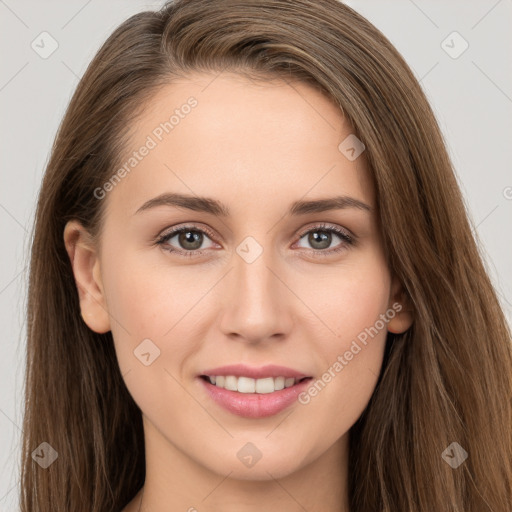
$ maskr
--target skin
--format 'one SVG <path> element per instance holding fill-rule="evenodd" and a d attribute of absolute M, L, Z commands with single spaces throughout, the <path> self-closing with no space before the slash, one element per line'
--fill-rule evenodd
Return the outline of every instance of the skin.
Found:
<path fill-rule="evenodd" d="M 197 73 L 161 89 L 149 102 L 142 117 L 134 125 L 130 152 L 139 148 L 156 127 L 193 95 L 199 103 L 103 200 L 107 209 L 99 243 L 93 243 L 77 220 L 67 223 L 64 237 L 79 291 L 82 317 L 91 330 L 101 333 L 111 330 L 120 367 L 127 387 L 143 413 L 146 453 L 146 479 L 141 510 L 254 512 L 262 510 L 348 512 L 347 478 L 349 430 L 366 407 L 375 387 L 382 364 L 387 330 L 400 333 L 411 327 L 412 317 L 405 307 L 306 406 L 297 402 L 277 415 L 256 419 L 241 418 L 222 409 L 208 397 L 197 377 L 203 370 L 226 364 L 284 365 L 318 378 L 344 354 L 359 334 L 402 298 L 402 289 L 387 267 L 375 207 L 375 195 L 364 153 L 352 162 L 337 147 L 353 131 L 331 100 L 306 84 L 277 81 L 255 83 L 234 74 L 209 75 Z M 171 227 L 191 224 L 213 231 L 197 244 L 204 254 L 189 258 L 167 251 L 153 240 Z M 166 191 L 214 198 L 231 209 L 228 217 L 164 205 L 134 213 L 147 201 Z M 285 215 L 293 201 L 326 198 L 344 194 L 368 204 L 372 211 L 352 207 L 296 216 Z M 334 233 L 326 249 L 303 234 L 321 223 L 350 230 L 357 243 L 349 245 Z M 134 349 L 147 337 L 160 349 L 160 356 L 147 367 L 134 356 Z M 250 264 L 235 251 L 248 235 L 254 238 L 264 251 Z M 249 440 L 261 452 L 262 458 L 250 468 L 241 463 L 236 454 Z M 178 251 L 187 252 L 176 234 L 166 242 Z M 139 510 L 140 491 L 123 511 Z"/>

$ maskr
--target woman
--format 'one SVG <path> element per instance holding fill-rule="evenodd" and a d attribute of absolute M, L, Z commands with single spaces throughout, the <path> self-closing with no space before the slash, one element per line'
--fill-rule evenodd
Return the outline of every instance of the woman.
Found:
<path fill-rule="evenodd" d="M 509 511 L 512 506 L 512 354 L 509 330 L 481 260 L 438 125 L 416 79 L 391 43 L 363 17 L 336 0 L 177 1 L 156 12 L 142 12 L 123 23 L 99 50 L 77 88 L 59 130 L 40 193 L 32 252 L 28 313 L 29 326 L 21 506 L 23 511 L 69 510 L 326 511 Z"/>

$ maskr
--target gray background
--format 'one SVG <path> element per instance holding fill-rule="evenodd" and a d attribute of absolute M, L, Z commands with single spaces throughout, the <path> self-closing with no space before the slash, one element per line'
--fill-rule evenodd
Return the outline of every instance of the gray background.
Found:
<path fill-rule="evenodd" d="M 0 413 L 0 512 L 18 510 L 19 453 L 22 415 L 25 344 L 24 308 L 26 299 L 29 239 L 38 190 L 56 130 L 79 79 L 98 48 L 118 24 L 136 12 L 159 7 L 162 3 L 131 0 L 102 2 L 95 0 L 28 1 L 0 0 L 0 38 L 2 65 L 0 73 L 1 137 L 0 235 L 1 239 L 0 290 L 1 345 L 0 370 L 1 388 Z M 512 74 L 510 52 L 512 45 L 512 0 L 450 1 L 405 0 L 387 1 L 350 0 L 346 2 L 380 28 L 403 55 L 420 81 L 433 107 L 446 139 L 485 259 L 508 318 L 512 321 L 512 271 L 510 266 L 512 251 L 512 175 L 510 165 L 512 158 Z M 58 49 L 45 60 L 31 47 L 33 41 L 42 46 L 40 35 L 45 30 L 58 42 Z M 464 39 L 470 45 L 459 57 L 453 59 L 464 47 Z M 45 39 L 44 48 L 50 48 L 50 39 Z M 451 35 L 455 30 L 462 38 Z"/>

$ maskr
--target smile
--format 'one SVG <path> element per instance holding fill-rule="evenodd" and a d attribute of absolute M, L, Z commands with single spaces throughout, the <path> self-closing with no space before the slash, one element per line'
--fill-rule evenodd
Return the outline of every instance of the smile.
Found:
<path fill-rule="evenodd" d="M 289 388 L 304 380 L 311 378 L 307 377 L 299 378 L 281 376 L 261 378 L 256 379 L 244 376 L 224 375 L 210 376 L 202 375 L 202 379 L 208 379 L 211 384 L 230 391 L 247 394 L 251 393 L 262 394 L 267 394 Z"/>

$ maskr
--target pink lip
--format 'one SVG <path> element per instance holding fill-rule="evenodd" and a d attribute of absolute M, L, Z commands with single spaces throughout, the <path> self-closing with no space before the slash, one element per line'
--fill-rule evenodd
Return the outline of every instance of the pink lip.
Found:
<path fill-rule="evenodd" d="M 204 378 L 199 379 L 209 396 L 219 405 L 229 412 L 247 418 L 261 418 L 275 415 L 288 407 L 297 400 L 298 395 L 310 384 L 311 380 L 309 378 L 290 387 L 271 393 L 262 394 L 254 393 L 241 393 L 224 389 L 214 385 Z"/>
<path fill-rule="evenodd" d="M 282 376 L 286 378 L 299 378 L 307 377 L 307 375 L 293 369 L 282 366 L 272 365 L 267 365 L 260 367 L 251 367 L 241 364 L 237 364 L 235 365 L 229 365 L 206 370 L 201 373 L 201 375 L 214 376 L 227 376 L 231 375 L 237 377 L 244 376 L 256 379 L 270 377 L 277 377 Z"/>

